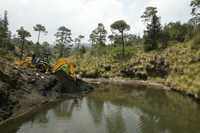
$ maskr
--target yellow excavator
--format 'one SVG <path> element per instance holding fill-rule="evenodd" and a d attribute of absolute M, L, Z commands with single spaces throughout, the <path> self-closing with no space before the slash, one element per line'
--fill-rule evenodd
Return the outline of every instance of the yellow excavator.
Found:
<path fill-rule="evenodd" d="M 32 56 L 34 57 L 27 57 L 21 60 L 17 60 L 15 63 L 18 67 L 25 68 L 36 68 L 38 72 L 42 72 L 46 73 L 44 72 L 56 73 L 56 72 L 61 70 L 65 72 L 67 75 L 72 77 L 75 78 L 76 65 L 68 59 L 66 58 L 60 58 L 57 60 L 56 60 L 54 64 L 50 65 L 50 62 L 49 64 L 48 59 Z"/>
<path fill-rule="evenodd" d="M 75 71 L 76 73 L 76 65 L 68 59 L 66 58 L 60 58 L 57 60 L 51 66 L 47 59 L 40 57 L 33 56 L 31 57 L 26 57 L 25 59 L 18 61 L 16 61 L 16 65 L 20 67 L 27 68 L 36 68 L 37 71 L 42 72 L 49 72 L 55 75 L 57 78 L 64 91 L 70 92 L 79 91 L 90 91 L 94 89 L 89 85 L 80 79 L 76 78 Z"/>

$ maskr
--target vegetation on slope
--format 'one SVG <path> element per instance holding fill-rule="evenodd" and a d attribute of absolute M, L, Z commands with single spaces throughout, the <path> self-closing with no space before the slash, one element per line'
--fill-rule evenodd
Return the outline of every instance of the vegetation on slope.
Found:
<path fill-rule="evenodd" d="M 147 73 L 148 79 L 154 81 L 161 82 L 176 89 L 200 96 L 200 50 L 196 49 L 197 48 L 193 49 L 194 45 L 194 41 L 196 41 L 196 36 L 193 40 L 181 43 L 173 43 L 169 45 L 167 49 L 161 50 L 154 50 L 149 52 L 145 52 L 142 47 L 142 45 L 138 45 L 126 47 L 126 56 L 121 59 L 120 54 L 120 47 L 115 47 L 109 46 L 97 48 L 89 49 L 86 53 L 82 54 L 75 54 L 69 58 L 73 59 L 77 64 L 79 69 L 78 73 L 84 77 L 90 77 L 95 78 L 102 77 L 106 78 L 123 77 L 121 71 L 127 67 L 131 65 L 135 67 L 139 68 L 145 73 Z M 164 76 L 158 74 L 153 75 L 148 73 L 146 69 L 148 65 L 151 61 L 157 58 L 164 58 L 169 65 L 168 75 Z M 112 67 L 109 69 L 105 67 Z"/>

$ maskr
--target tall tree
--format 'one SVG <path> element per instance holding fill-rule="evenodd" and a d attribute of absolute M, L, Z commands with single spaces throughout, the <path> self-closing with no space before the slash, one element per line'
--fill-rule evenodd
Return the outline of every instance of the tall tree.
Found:
<path fill-rule="evenodd" d="M 97 36 L 95 30 L 93 30 L 91 34 L 89 36 L 90 39 L 89 40 L 92 44 L 92 46 L 94 46 L 98 43 L 96 37 Z"/>
<path fill-rule="evenodd" d="M 194 24 L 195 28 L 196 27 L 199 25 L 200 21 L 200 0 L 192 0 L 190 4 L 190 5 L 192 8 L 192 12 L 191 13 L 193 17 L 190 21 Z"/>
<path fill-rule="evenodd" d="M 155 7 L 147 7 L 144 13 L 141 17 L 146 24 L 147 26 L 145 31 L 144 32 L 144 46 L 145 50 L 152 50 L 158 48 L 158 43 L 161 31 L 160 17 L 157 16 L 157 8 Z"/>
<path fill-rule="evenodd" d="M 123 57 L 125 54 L 125 44 L 124 35 L 125 31 L 126 31 L 130 30 L 130 26 L 123 20 L 119 20 L 115 22 L 111 25 L 111 30 L 116 30 L 121 34 L 122 44 L 123 42 L 122 52 Z"/>
<path fill-rule="evenodd" d="M 9 43 L 9 32 L 10 34 L 8 27 L 9 23 L 8 22 L 8 13 L 5 9 L 4 13 L 4 17 L 2 18 L 0 18 L 0 43 L 1 47 L 6 48 Z"/>
<path fill-rule="evenodd" d="M 157 8 L 155 7 L 148 6 L 150 7 L 146 7 L 146 9 L 144 13 L 141 17 L 146 24 L 147 24 L 152 21 L 152 17 L 158 13 Z"/>
<path fill-rule="evenodd" d="M 51 50 L 50 44 L 49 43 L 45 41 L 45 43 L 44 41 L 41 45 L 41 51 L 43 56 L 49 59 L 50 55 L 52 55 Z"/>
<path fill-rule="evenodd" d="M 66 26 L 61 26 L 60 28 L 59 26 L 57 33 L 55 34 L 56 38 L 56 43 L 58 44 L 56 44 L 59 49 L 59 57 L 63 57 L 64 56 L 65 48 L 69 49 L 72 45 L 71 44 L 72 40 L 73 42 L 71 35 L 72 35 L 71 30 L 65 27 Z"/>
<path fill-rule="evenodd" d="M 47 33 L 45 26 L 44 26 L 40 24 L 37 24 L 33 27 L 34 31 L 38 32 L 37 44 L 38 43 L 39 45 L 40 37 L 41 33 Z"/>
<path fill-rule="evenodd" d="M 108 38 L 111 44 L 112 45 L 114 41 L 115 36 L 112 34 L 108 36 Z"/>
<path fill-rule="evenodd" d="M 8 34 L 8 25 L 10 24 L 8 23 L 8 11 L 6 10 L 4 11 L 4 26 L 6 31 L 7 31 L 7 34 Z M 8 36 L 8 35 L 7 36 Z"/>
<path fill-rule="evenodd" d="M 21 28 L 17 30 L 18 35 L 21 41 L 22 41 L 21 45 L 22 43 L 21 48 L 20 60 L 21 59 L 23 58 L 24 50 L 24 46 L 26 39 L 26 38 L 31 37 L 31 36 L 30 32 L 26 31 L 23 27 L 19 27 Z"/>
<path fill-rule="evenodd" d="M 91 34 L 90 35 L 90 40 L 91 40 L 93 44 L 105 45 L 107 34 L 107 32 L 104 25 L 101 23 L 99 23 L 97 28 L 93 30 Z"/>
<path fill-rule="evenodd" d="M 75 44 L 79 50 L 81 43 L 81 42 L 84 37 L 83 35 L 79 35 L 76 39 L 75 37 L 74 43 L 75 41 Z"/>
<path fill-rule="evenodd" d="M 96 31 L 97 35 L 97 39 L 99 43 L 99 44 L 104 45 L 106 40 L 107 32 L 104 25 L 101 23 L 99 23 L 97 28 Z"/>
<path fill-rule="evenodd" d="M 192 10 L 191 14 L 195 16 L 199 16 L 200 14 L 200 0 L 192 0 L 190 4 L 192 8 Z"/>

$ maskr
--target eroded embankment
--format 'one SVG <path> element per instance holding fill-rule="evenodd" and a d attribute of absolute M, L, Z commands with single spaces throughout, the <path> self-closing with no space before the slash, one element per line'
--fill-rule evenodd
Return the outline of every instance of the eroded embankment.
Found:
<path fill-rule="evenodd" d="M 57 84 L 57 80 L 55 76 L 46 74 L 39 73 L 33 70 L 29 69 L 20 69 L 14 66 L 3 60 L 0 60 L 1 65 L 0 68 L 0 121 L 2 121 L 8 118 L 21 112 L 25 111 L 34 106 L 43 103 L 56 99 L 59 95 L 58 93 L 59 87 Z"/>
<path fill-rule="evenodd" d="M 5 122 L 7 122 L 5 120 L 11 119 L 19 116 L 19 117 L 30 112 L 35 109 L 39 108 L 43 105 L 45 104 L 54 102 L 59 100 L 61 97 L 66 95 L 67 91 L 64 87 L 63 89 L 62 83 L 59 80 L 55 75 L 49 74 L 40 73 L 32 69 L 27 69 L 17 68 L 17 67 L 2 59 L 0 59 L 0 113 L 0 125 Z M 80 81 L 79 81 L 82 86 L 87 87 L 86 85 Z M 76 93 L 77 96 L 80 93 Z"/>

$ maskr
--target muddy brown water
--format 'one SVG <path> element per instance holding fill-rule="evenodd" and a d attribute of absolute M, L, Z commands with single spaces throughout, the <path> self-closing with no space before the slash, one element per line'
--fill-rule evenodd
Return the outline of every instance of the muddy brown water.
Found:
<path fill-rule="evenodd" d="M 172 92 L 157 90 L 137 89 L 125 86 L 107 84 L 107 85 L 98 85 L 96 91 L 83 98 L 66 100 L 45 110 L 43 110 L 29 118 L 0 128 L 0 133 L 200 133 L 200 105 L 188 97 L 185 97 L 176 93 Z"/>

